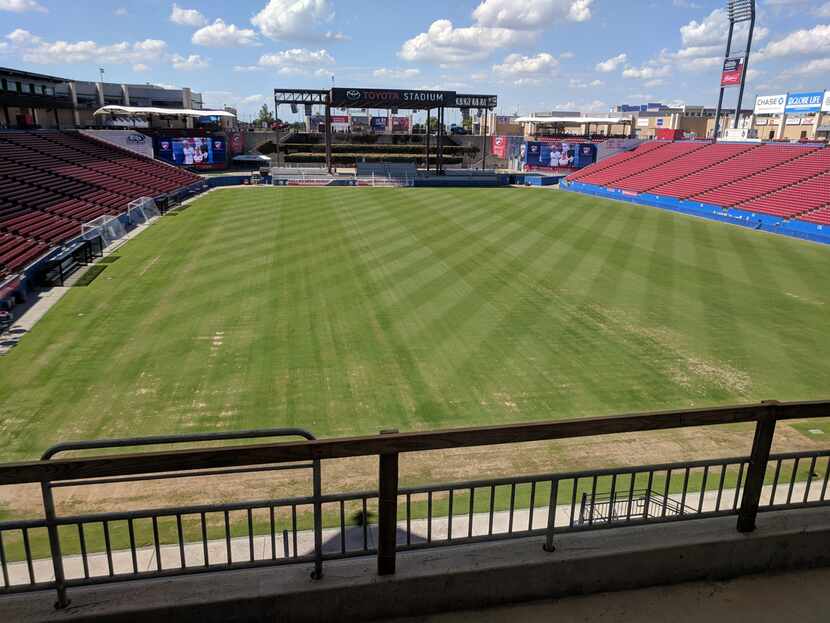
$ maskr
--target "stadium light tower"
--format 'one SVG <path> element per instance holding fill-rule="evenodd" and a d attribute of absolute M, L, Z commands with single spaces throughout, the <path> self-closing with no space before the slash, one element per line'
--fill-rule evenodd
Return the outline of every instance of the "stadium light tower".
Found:
<path fill-rule="evenodd" d="M 720 129 L 720 120 L 725 89 L 735 86 L 739 86 L 739 91 L 732 128 L 737 128 L 744 94 L 745 82 L 753 38 L 756 15 L 756 0 L 729 0 L 727 7 L 729 22 L 729 27 L 725 59 L 721 76 L 721 84 L 715 124 L 714 138 L 717 142 Z M 749 22 L 749 28 L 744 56 L 732 56 L 732 48 L 734 31 L 736 24 Z"/>

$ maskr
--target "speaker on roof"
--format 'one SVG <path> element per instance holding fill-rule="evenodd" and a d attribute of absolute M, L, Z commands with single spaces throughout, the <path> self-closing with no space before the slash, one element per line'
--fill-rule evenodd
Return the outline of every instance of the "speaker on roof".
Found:
<path fill-rule="evenodd" d="M 397 115 L 398 113 L 398 109 L 396 108 L 392 108 L 391 110 L 391 114 L 393 115 Z"/>
<path fill-rule="evenodd" d="M 298 112 L 298 108 L 295 102 L 290 105 L 291 111 L 294 115 L 295 114 Z"/>
<path fill-rule="evenodd" d="M 312 114 L 312 105 L 310 104 L 305 104 L 305 116 L 311 116 Z"/>

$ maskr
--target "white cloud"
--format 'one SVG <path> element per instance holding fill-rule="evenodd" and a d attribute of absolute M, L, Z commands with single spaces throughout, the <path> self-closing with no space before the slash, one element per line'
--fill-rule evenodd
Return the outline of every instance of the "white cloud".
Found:
<path fill-rule="evenodd" d="M 102 45 L 92 40 L 72 42 L 62 41 L 48 42 L 24 29 L 17 29 L 5 37 L 21 52 L 23 60 L 38 64 L 104 62 L 116 64 L 143 64 L 160 60 L 167 50 L 167 45 L 164 41 L 151 39 L 135 42 L 123 42 L 107 45 Z"/>
<path fill-rule="evenodd" d="M 125 17 L 129 15 L 128 11 L 125 7 L 121 7 L 114 10 L 113 14 L 118 17 Z"/>
<path fill-rule="evenodd" d="M 512 82 L 513 86 L 524 87 L 536 87 L 544 85 L 544 81 L 538 78 L 526 78 L 520 78 Z"/>
<path fill-rule="evenodd" d="M 599 100 L 594 100 L 592 101 L 579 103 L 575 101 L 570 101 L 553 105 L 553 111 L 566 111 L 573 112 L 577 111 L 586 112 L 591 112 L 608 111 L 609 107 L 606 102 Z"/>
<path fill-rule="evenodd" d="M 133 71 L 138 72 L 145 72 L 150 70 L 150 67 L 147 65 L 142 63 L 138 63 L 134 65 L 133 66 Z"/>
<path fill-rule="evenodd" d="M 677 67 L 681 70 L 692 71 L 701 71 L 715 68 L 721 66 L 723 62 L 723 57 L 693 57 L 695 58 L 682 59 L 678 59 Z"/>
<path fill-rule="evenodd" d="M 250 29 L 239 28 L 233 24 L 227 24 L 221 19 L 216 19 L 214 23 L 197 30 L 192 37 L 192 42 L 195 44 L 210 47 L 242 47 L 246 46 L 257 45 L 257 36 L 254 30 Z"/>
<path fill-rule="evenodd" d="M 569 87 L 572 88 L 582 89 L 589 88 L 597 88 L 603 86 L 604 82 L 601 80 L 596 79 L 589 82 L 585 80 L 577 78 L 571 78 L 569 81 Z"/>
<path fill-rule="evenodd" d="M 206 25 L 208 22 L 204 15 L 196 9 L 185 9 L 180 7 L 174 3 L 172 7 L 172 11 L 169 20 L 174 23 L 181 25 L 189 26 L 198 28 Z"/>
<path fill-rule="evenodd" d="M 258 62 L 259 66 L 265 68 L 275 68 L 278 74 L 286 76 L 302 76 L 313 75 L 319 77 L 327 77 L 330 73 L 330 66 L 336 62 L 334 58 L 325 48 L 315 51 L 302 48 L 295 48 L 274 53 L 262 55 Z M 248 68 L 244 71 L 253 70 Z"/>
<path fill-rule="evenodd" d="M 380 68 L 373 71 L 373 76 L 378 78 L 395 79 L 407 79 L 416 77 L 420 75 L 420 70 L 412 68 L 408 69 L 398 69 Z"/>
<path fill-rule="evenodd" d="M 649 80 L 666 77 L 671 74 L 671 66 L 657 63 L 653 63 L 638 67 L 626 67 L 622 73 L 623 77 L 636 79 Z"/>
<path fill-rule="evenodd" d="M 600 72 L 607 73 L 613 72 L 627 61 L 627 54 L 622 53 L 618 55 L 601 62 L 596 65 L 595 69 Z"/>
<path fill-rule="evenodd" d="M 302 48 L 295 48 L 275 53 L 267 54 L 260 57 L 259 62 L 259 66 L 272 67 L 283 67 L 322 65 L 327 65 L 335 63 L 334 57 L 325 49 L 314 51 Z"/>
<path fill-rule="evenodd" d="M 233 68 L 233 72 L 253 72 L 264 71 L 265 67 L 255 65 L 253 66 L 242 66 L 238 65 Z"/>
<path fill-rule="evenodd" d="M 225 106 L 230 106 L 236 108 L 241 111 L 246 111 L 250 112 L 258 110 L 263 103 L 268 103 L 268 99 L 263 94 L 257 94 L 245 96 L 241 96 L 231 91 L 203 91 L 203 97 L 207 108 L 220 110 Z M 273 99 L 269 102 L 273 105 Z"/>
<path fill-rule="evenodd" d="M 175 54 L 171 58 L 172 65 L 175 69 L 183 71 L 191 71 L 207 69 L 210 65 L 208 59 L 196 54 L 192 54 L 186 57 L 179 54 Z"/>
<path fill-rule="evenodd" d="M 693 20 L 680 28 L 682 42 L 684 47 L 697 46 L 720 46 L 724 47 L 728 36 L 729 22 L 727 11 L 719 8 L 714 10 L 700 22 Z M 745 41 L 748 34 L 748 24 L 744 22 L 736 26 L 733 38 L 735 42 Z M 767 36 L 769 32 L 767 28 L 756 24 L 753 37 L 756 42 Z"/>
<path fill-rule="evenodd" d="M 677 58 L 691 58 L 707 56 L 720 53 L 723 59 L 724 46 L 716 45 L 711 46 L 691 46 L 683 48 L 677 51 L 674 56 Z"/>
<path fill-rule="evenodd" d="M 450 65 L 486 59 L 495 49 L 518 44 L 526 40 L 526 36 L 516 30 L 476 26 L 463 28 L 455 28 L 450 20 L 436 20 L 430 26 L 428 31 L 406 41 L 398 53 L 401 58 L 408 61 L 422 61 Z"/>
<path fill-rule="evenodd" d="M 327 32 L 323 34 L 317 32 L 317 26 L 331 20 L 335 14 L 328 0 L 269 0 L 268 4 L 251 19 L 252 24 L 258 28 L 263 35 L 275 40 L 294 39 L 323 39 L 341 40 L 346 38 L 340 33 Z"/>
<path fill-rule="evenodd" d="M 726 41 L 729 23 L 727 14 L 725 10 L 720 8 L 712 11 L 707 17 L 700 21 L 693 20 L 680 28 L 681 38 L 684 46 L 705 46 L 719 44 Z"/>
<path fill-rule="evenodd" d="M 759 56 L 764 59 L 768 58 L 800 55 L 825 54 L 830 53 L 830 24 L 820 24 L 811 29 L 804 29 L 792 32 L 783 38 L 769 43 L 765 48 L 760 51 Z"/>
<path fill-rule="evenodd" d="M 534 56 L 525 56 L 518 54 L 510 54 L 504 59 L 503 63 L 493 66 L 493 71 L 497 74 L 508 76 L 519 76 L 523 77 L 532 76 L 538 77 L 543 76 L 554 76 L 559 66 L 559 61 L 549 53 L 542 52 Z"/>
<path fill-rule="evenodd" d="M 807 75 L 820 74 L 826 74 L 830 73 L 830 58 L 820 58 L 808 62 L 802 65 L 795 70 L 794 73 Z"/>
<path fill-rule="evenodd" d="M 13 31 L 6 36 L 14 45 L 19 46 L 31 45 L 40 43 L 43 40 L 39 37 L 34 35 L 30 32 L 26 30 L 18 28 Z"/>
<path fill-rule="evenodd" d="M 46 13 L 49 12 L 45 7 L 34 0 L 0 0 L 0 11 L 6 11 L 20 13 L 31 11 Z"/>
<path fill-rule="evenodd" d="M 480 26 L 506 28 L 520 30 L 534 30 L 543 29 L 558 21 L 584 22 L 591 18 L 590 6 L 594 0 L 526 0 L 520 3 L 513 0 L 483 0 L 473 12 L 473 17 Z"/>
<path fill-rule="evenodd" d="M 827 2 L 822 5 L 818 7 L 814 10 L 815 15 L 819 17 L 830 17 L 830 2 Z"/>

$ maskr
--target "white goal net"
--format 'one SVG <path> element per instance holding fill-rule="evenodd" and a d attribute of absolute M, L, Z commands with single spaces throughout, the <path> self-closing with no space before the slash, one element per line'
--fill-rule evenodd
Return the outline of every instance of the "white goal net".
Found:
<path fill-rule="evenodd" d="M 127 212 L 128 218 L 131 224 L 136 225 L 147 223 L 154 218 L 160 216 L 160 212 L 154 200 L 149 197 L 143 197 L 133 201 L 129 204 Z"/>
<path fill-rule="evenodd" d="M 87 240 L 93 240 L 97 238 L 102 238 L 104 247 L 126 235 L 126 229 L 118 217 L 110 215 L 104 215 L 82 224 L 82 235 Z"/>

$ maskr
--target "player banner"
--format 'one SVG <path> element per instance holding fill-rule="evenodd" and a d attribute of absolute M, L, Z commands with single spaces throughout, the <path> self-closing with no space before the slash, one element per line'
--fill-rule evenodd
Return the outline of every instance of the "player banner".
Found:
<path fill-rule="evenodd" d="M 742 80 L 744 63 L 744 58 L 731 58 L 724 61 L 721 83 L 721 87 L 731 87 L 740 85 Z"/>
<path fill-rule="evenodd" d="M 499 158 L 505 159 L 507 156 L 507 137 L 503 136 L 492 136 L 492 142 L 491 153 L 495 156 Z"/>

